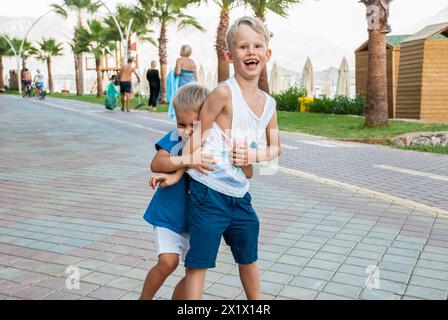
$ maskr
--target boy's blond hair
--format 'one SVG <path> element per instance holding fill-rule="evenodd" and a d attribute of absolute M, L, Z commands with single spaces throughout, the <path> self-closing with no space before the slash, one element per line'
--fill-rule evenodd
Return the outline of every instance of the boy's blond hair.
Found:
<path fill-rule="evenodd" d="M 228 50 L 229 50 L 233 47 L 235 35 L 237 30 L 240 25 L 247 25 L 253 29 L 256 32 L 264 36 L 267 45 L 268 45 L 271 37 L 271 35 L 264 24 L 258 19 L 254 17 L 248 16 L 243 16 L 235 21 L 231 26 L 228 31 L 226 37 L 226 42 Z"/>
<path fill-rule="evenodd" d="M 192 48 L 187 44 L 183 45 L 182 45 L 180 52 L 180 55 L 184 57 L 189 57 L 192 53 Z"/>
<path fill-rule="evenodd" d="M 178 89 L 173 99 L 173 103 L 175 111 L 188 112 L 199 112 L 207 97 L 210 93 L 208 89 L 199 85 L 195 83 L 191 83 L 185 85 Z"/>

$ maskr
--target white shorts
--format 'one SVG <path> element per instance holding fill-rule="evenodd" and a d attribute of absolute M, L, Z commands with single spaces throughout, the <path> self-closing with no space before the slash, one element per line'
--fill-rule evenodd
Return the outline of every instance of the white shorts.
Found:
<path fill-rule="evenodd" d="M 189 248 L 189 235 L 186 233 L 179 234 L 169 229 L 162 227 L 158 227 L 154 226 L 154 237 L 156 250 L 159 255 L 165 253 L 175 253 L 180 255 L 183 262 L 187 252 Z"/>

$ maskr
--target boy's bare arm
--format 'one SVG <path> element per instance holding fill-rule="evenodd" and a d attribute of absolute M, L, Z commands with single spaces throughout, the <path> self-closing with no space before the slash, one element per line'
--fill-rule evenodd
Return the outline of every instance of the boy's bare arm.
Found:
<path fill-rule="evenodd" d="M 247 179 L 251 179 L 253 176 L 253 165 L 250 165 L 242 167 L 242 169 Z"/>
<path fill-rule="evenodd" d="M 203 174 L 208 175 L 207 171 L 211 171 L 215 170 L 208 164 L 217 162 L 213 157 L 205 154 L 199 154 L 198 157 L 200 158 L 198 163 L 194 164 L 189 161 L 190 155 L 184 156 L 173 156 L 165 150 L 161 149 L 158 150 L 151 163 L 151 171 L 155 173 L 173 173 L 179 170 L 183 170 L 181 177 L 187 168 L 192 168 L 196 169 Z"/>

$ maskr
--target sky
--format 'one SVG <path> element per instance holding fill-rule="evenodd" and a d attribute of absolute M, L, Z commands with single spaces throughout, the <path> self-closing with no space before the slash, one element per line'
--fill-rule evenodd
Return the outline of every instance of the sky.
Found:
<path fill-rule="evenodd" d="M 357 0 L 306 0 L 301 4 L 297 5 L 290 11 L 288 20 L 269 14 L 268 23 L 275 24 L 290 25 L 296 28 L 298 23 L 306 34 L 315 34 L 339 44 L 342 47 L 351 49 L 356 44 L 366 37 L 366 23 L 364 17 L 366 7 Z M 416 1 L 408 0 L 393 0 L 391 7 L 390 23 L 393 29 L 393 33 L 407 32 L 415 23 L 428 18 L 447 7 L 447 0 L 426 0 L 423 5 L 415 5 Z M 0 10 L 0 16 L 27 16 L 36 17 L 46 12 L 51 3 L 62 3 L 61 0 L 18 0 L 14 1 L 3 1 Z M 212 13 L 217 15 L 218 9 L 210 0 L 211 4 L 203 5 L 198 9 L 190 10 L 200 21 Z M 112 10 L 117 3 L 134 4 L 136 0 L 106 0 L 104 1 Z M 251 11 L 238 8 L 232 12 L 232 18 L 246 13 Z M 204 26 L 210 30 L 215 30 L 217 26 Z"/>

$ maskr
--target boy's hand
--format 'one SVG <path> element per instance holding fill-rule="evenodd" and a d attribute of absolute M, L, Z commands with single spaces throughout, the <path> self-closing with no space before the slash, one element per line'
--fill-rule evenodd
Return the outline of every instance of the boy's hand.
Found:
<path fill-rule="evenodd" d="M 206 154 L 202 152 L 202 148 L 199 148 L 192 154 L 190 160 L 191 160 L 188 165 L 189 168 L 195 169 L 205 175 L 209 175 L 207 171 L 212 171 L 215 169 L 208 164 L 212 164 L 216 163 L 216 161 L 212 155 Z"/>
<path fill-rule="evenodd" d="M 173 174 L 159 174 L 151 176 L 151 177 L 149 181 L 149 185 L 154 191 L 157 187 L 157 184 L 160 188 L 164 188 L 175 184 L 179 181 L 178 180 Z"/>
<path fill-rule="evenodd" d="M 236 144 L 233 148 L 230 155 L 230 159 L 231 163 L 237 167 L 244 167 L 252 164 L 256 162 L 256 150 L 254 149 L 249 149 L 247 145 L 247 144 L 240 145 Z"/>

